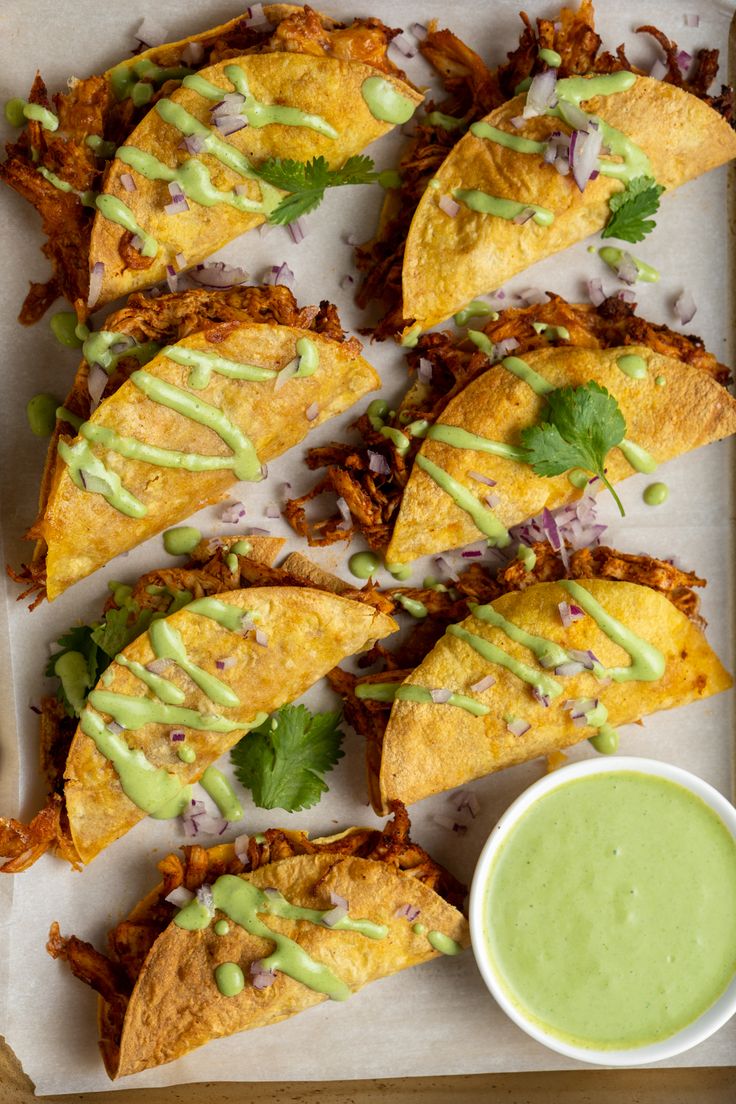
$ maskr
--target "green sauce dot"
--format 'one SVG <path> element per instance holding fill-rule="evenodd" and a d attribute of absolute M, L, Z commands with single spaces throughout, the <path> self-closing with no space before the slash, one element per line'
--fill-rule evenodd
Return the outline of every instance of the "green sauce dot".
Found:
<path fill-rule="evenodd" d="M 80 348 L 84 342 L 77 333 L 78 326 L 77 317 L 74 312 L 62 311 L 53 315 L 50 320 L 50 327 L 54 335 L 61 344 L 70 348 Z"/>
<path fill-rule="evenodd" d="M 646 504 L 652 506 L 663 504 L 669 498 L 669 488 L 665 483 L 657 482 L 648 486 L 643 493 L 643 499 Z"/>
<path fill-rule="evenodd" d="M 39 393 L 31 398 L 26 405 L 26 413 L 29 426 L 33 434 L 39 437 L 48 437 L 53 433 L 56 423 L 56 411 L 60 404 L 57 398 L 47 393 Z"/>
<path fill-rule="evenodd" d="M 23 127 L 27 121 L 23 110 L 26 105 L 26 101 L 20 98 L 12 98 L 6 102 L 4 110 L 5 117 L 9 124 L 15 127 Z"/>
<path fill-rule="evenodd" d="M 666 384 L 666 379 L 663 375 L 658 375 L 655 380 L 656 387 L 664 387 Z"/>
<path fill-rule="evenodd" d="M 228 934 L 230 929 L 227 920 L 222 919 L 217 921 L 214 927 L 214 931 L 218 936 L 222 936 Z"/>
<path fill-rule="evenodd" d="M 617 731 L 609 726 L 604 726 L 595 736 L 590 738 L 589 742 L 594 749 L 600 754 L 610 755 L 615 753 L 618 749 L 619 743 L 619 736 Z"/>
<path fill-rule="evenodd" d="M 380 558 L 373 553 L 365 551 L 352 555 L 348 562 L 348 566 L 351 573 L 359 579 L 367 579 L 374 575 L 380 565 Z"/>
<path fill-rule="evenodd" d="M 183 744 L 179 749 L 177 754 L 180 760 L 185 763 L 190 764 L 196 760 L 196 754 L 193 748 Z"/>
<path fill-rule="evenodd" d="M 202 534 L 196 527 L 182 526 L 167 530 L 163 535 L 164 548 L 170 555 L 184 555 L 190 553 L 196 546 L 202 538 Z"/>
<path fill-rule="evenodd" d="M 395 578 L 400 581 L 404 581 L 410 577 L 413 569 L 411 565 L 407 565 L 399 563 L 393 564 L 387 564 L 385 565 L 387 571 Z"/>
<path fill-rule="evenodd" d="M 235 963 L 229 962 L 225 962 L 216 967 L 215 972 L 215 977 L 216 983 L 221 994 L 228 997 L 236 996 L 243 990 L 245 982 L 241 968 Z"/>

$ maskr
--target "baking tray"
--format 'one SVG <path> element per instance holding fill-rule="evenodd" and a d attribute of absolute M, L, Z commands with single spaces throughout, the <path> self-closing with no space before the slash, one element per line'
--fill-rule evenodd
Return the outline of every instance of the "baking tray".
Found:
<path fill-rule="evenodd" d="M 488 1091 L 502 1079 L 511 1092 L 538 1083 L 539 1072 L 574 1065 L 526 1039 L 492 1005 L 468 955 L 461 959 L 437 962 L 369 987 L 345 1008 L 323 1006 L 272 1031 L 237 1038 L 240 1066 L 235 1074 L 225 1040 L 155 1074 L 158 1085 L 214 1081 L 227 1069 L 231 1080 L 313 1082 L 333 1100 L 342 1099 L 321 1083 L 357 1079 L 344 1089 L 360 1100 L 366 1078 L 434 1076 L 412 1084 L 425 1100 L 443 1091 Z M 0 880 L 0 1024 L 42 1093 L 109 1088 L 98 1062 L 94 1039 L 94 998 L 43 954 L 49 920 L 96 942 L 155 879 L 155 860 L 183 841 L 177 827 L 142 825 L 79 876 L 48 857 L 21 878 Z M 13 321 L 28 279 L 45 278 L 36 215 L 6 189 L 0 198 L 0 217 L 8 258 L 2 331 L 6 375 L 0 424 L 5 458 L 0 476 L 5 560 L 16 564 L 27 551 L 19 534 L 31 520 L 44 449 L 25 429 L 24 404 L 39 389 L 63 395 L 76 365 L 75 354 L 58 346 L 43 322 L 28 332 Z M 704 602 L 710 640 L 732 671 L 731 539 L 733 446 L 723 443 L 661 468 L 672 492 L 668 506 L 654 511 L 640 504 L 643 476 L 623 484 L 628 517 L 622 526 L 608 505 L 602 507 L 611 545 L 676 558 L 711 580 Z M 235 15 L 237 4 L 204 0 L 193 19 L 184 0 L 101 11 L 93 0 L 74 0 L 60 8 L 46 0 L 6 0 L 0 13 L 3 98 L 25 93 L 39 64 L 51 88 L 61 87 L 69 73 L 96 71 L 120 58 L 144 14 L 163 24 L 170 39 Z M 129 578 L 166 559 L 158 537 L 32 616 L 15 604 L 11 586 L 0 623 L 1 808 L 32 815 L 43 797 L 35 768 L 36 732 L 29 706 L 44 690 L 41 671 L 49 645 L 73 620 L 95 614 L 109 578 Z M 684 285 L 694 291 L 699 310 L 693 325 L 720 358 L 734 364 L 732 281 L 733 233 L 725 234 L 722 217 L 728 173 L 722 169 L 680 190 L 664 202 L 657 233 L 637 251 L 663 270 L 661 284 L 643 289 L 639 309 L 651 319 L 672 322 L 671 303 Z M 354 196 L 345 188 L 308 219 L 306 240 L 295 247 L 283 231 L 241 239 L 220 253 L 223 260 L 244 265 L 256 279 L 284 258 L 296 272 L 296 294 L 302 303 L 329 297 L 339 304 L 344 323 L 354 331 L 365 321 L 338 285 L 352 261 L 345 235 L 370 236 L 381 198 L 377 188 Z M 695 771 L 730 796 L 733 777 L 733 694 L 646 720 L 646 727 L 625 730 L 621 750 L 670 760 Z M 598 25 L 608 46 L 632 39 L 632 27 L 645 20 L 661 27 L 684 46 L 719 45 L 724 51 L 734 3 L 651 0 L 644 5 L 599 4 Z M 483 811 L 461 846 L 431 820 L 444 798 L 423 803 L 412 810 L 416 839 L 467 879 L 485 836 L 502 809 L 544 769 L 537 762 L 475 783 Z M 365 805 L 360 741 L 346 740 L 347 756 L 329 778 L 332 791 L 314 811 L 288 818 L 289 826 L 322 831 L 350 823 L 378 823 Z M 453 10 L 448 23 L 484 56 L 498 61 L 518 37 L 517 6 L 507 0 L 468 4 Z M 574 298 L 583 296 L 585 277 L 601 274 L 580 245 L 529 270 L 509 287 L 542 286 Z M 422 4 L 377 2 L 363 10 L 350 1 L 323 5 L 329 15 L 372 14 L 405 26 L 447 16 L 447 6 L 435 0 Z M 545 1082 L 583 1093 L 619 1084 L 686 1086 L 689 1074 L 641 1071 L 626 1083 L 622 1075 L 583 1071 Z M 671 1065 L 728 1067 L 736 1054 L 736 1027 L 734 1023 Z M 381 373 L 388 399 L 400 393 L 406 375 L 402 355 L 396 347 L 373 345 L 365 351 Z M 288 476 L 296 494 L 310 483 L 297 450 L 270 466 L 271 488 Z M 403 138 L 396 132 L 371 150 L 380 168 L 394 164 Z M 274 495 L 262 488 L 247 488 L 248 524 L 261 524 L 263 504 Z M 422 1008 L 422 1029 L 408 1046 L 403 1032 L 406 1008 Z M 256 831 L 277 822 L 273 814 L 250 809 L 241 830 Z M 339 437 L 354 412 L 316 431 L 310 444 Z M 314 554 L 323 565 L 346 575 L 344 548 Z M 215 507 L 198 514 L 200 529 L 211 535 L 221 530 Z M 287 1099 L 288 1086 L 262 1086 L 258 1098 Z M 121 1098 L 152 1082 L 140 1075 L 120 1085 Z M 405 63 L 413 79 L 424 82 L 430 71 L 418 60 Z M 682 15 L 698 8 L 701 28 L 685 32 Z M 642 44 L 629 51 L 633 60 L 653 59 L 653 52 Z M 314 707 L 329 699 L 319 688 L 306 699 Z M 531 15 L 550 14 L 554 5 L 534 3 Z M 291 535 L 285 524 L 269 522 L 271 532 Z M 212 1089 L 211 1099 L 226 1099 L 224 1083 Z M 728 1076 L 714 1070 L 714 1085 Z"/>

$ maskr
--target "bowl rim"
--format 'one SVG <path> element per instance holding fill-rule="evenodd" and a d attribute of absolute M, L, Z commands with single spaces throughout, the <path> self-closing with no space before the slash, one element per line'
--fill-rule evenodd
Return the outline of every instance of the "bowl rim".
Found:
<path fill-rule="evenodd" d="M 507 997 L 498 980 L 483 934 L 483 908 L 489 871 L 500 845 L 529 807 L 546 794 L 575 779 L 602 773 L 633 772 L 660 777 L 679 784 L 702 799 L 721 819 L 736 842 L 736 807 L 713 786 L 688 770 L 664 761 L 635 756 L 583 759 L 566 765 L 540 778 L 524 790 L 505 811 L 492 829 L 477 861 L 471 884 L 468 913 L 473 954 L 483 980 L 495 1000 L 505 1014 L 532 1038 L 555 1052 L 588 1064 L 610 1066 L 639 1066 L 674 1057 L 706 1040 L 728 1021 L 736 1011 L 736 974 L 718 999 L 693 1022 L 665 1039 L 638 1047 L 607 1050 L 579 1046 L 556 1037 L 529 1018 Z"/>

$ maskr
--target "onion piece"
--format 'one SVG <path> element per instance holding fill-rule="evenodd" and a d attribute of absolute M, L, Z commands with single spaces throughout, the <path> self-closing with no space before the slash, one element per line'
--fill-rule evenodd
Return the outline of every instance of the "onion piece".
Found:
<path fill-rule="evenodd" d="M 557 104 L 556 87 L 557 76 L 554 69 L 549 69 L 533 77 L 527 93 L 522 115 L 526 119 L 542 115 Z"/>
<path fill-rule="evenodd" d="M 222 262 L 211 262 L 206 264 L 198 264 L 188 273 L 194 281 L 205 286 L 219 288 L 225 288 L 248 281 L 248 273 L 240 267 L 227 265 Z"/>
<path fill-rule="evenodd" d="M 237 858 L 245 864 L 248 864 L 248 849 L 250 840 L 250 836 L 246 834 L 240 834 L 233 842 L 234 851 Z"/>
<path fill-rule="evenodd" d="M 516 349 L 520 344 L 517 338 L 510 337 L 504 339 L 496 344 L 494 350 L 494 358 L 499 359 L 507 355 Z"/>
<path fill-rule="evenodd" d="M 268 647 L 268 637 L 264 630 L 256 627 L 255 634 L 255 640 L 258 645 L 262 647 Z"/>
<path fill-rule="evenodd" d="M 353 523 L 350 509 L 345 499 L 341 496 L 337 498 L 336 503 L 337 507 L 342 519 L 338 527 L 342 529 L 348 529 L 352 527 Z"/>
<path fill-rule="evenodd" d="M 409 28 L 410 32 L 418 41 L 422 41 L 428 34 L 428 30 L 426 26 L 417 22 L 413 22 Z"/>
<path fill-rule="evenodd" d="M 453 803 L 458 812 L 462 813 L 467 810 L 474 819 L 480 811 L 480 802 L 476 795 L 473 791 L 466 789 L 462 789 L 453 794 L 449 795 L 448 800 Z"/>
<path fill-rule="evenodd" d="M 467 471 L 468 476 L 476 481 L 488 486 L 493 487 L 497 485 L 497 482 L 491 478 L 486 476 L 479 472 L 472 470 Z"/>
<path fill-rule="evenodd" d="M 481 693 L 488 689 L 495 684 L 496 680 L 492 675 L 486 675 L 475 683 L 470 685 L 469 689 L 474 692 Z"/>
<path fill-rule="evenodd" d="M 177 266 L 180 270 L 186 268 L 186 258 L 183 252 L 180 252 L 176 254 L 174 259 Z"/>
<path fill-rule="evenodd" d="M 279 506 L 275 503 L 268 503 L 264 510 L 264 516 L 270 519 L 277 519 L 281 516 Z"/>
<path fill-rule="evenodd" d="M 585 669 L 584 665 L 579 662 L 575 662 L 571 661 L 560 665 L 555 668 L 555 674 L 561 677 L 572 677 L 582 673 Z"/>
<path fill-rule="evenodd" d="M 417 51 L 415 44 L 410 41 L 406 35 L 402 32 L 394 37 L 391 41 L 390 45 L 394 46 L 406 58 L 412 58 L 416 55 Z"/>
<path fill-rule="evenodd" d="M 680 50 L 676 56 L 676 64 L 683 77 L 685 77 L 693 60 L 693 55 L 684 50 Z"/>
<path fill-rule="evenodd" d="M 430 696 L 434 704 L 443 704 L 447 703 L 452 695 L 452 690 L 439 688 L 430 690 Z"/>
<path fill-rule="evenodd" d="M 173 729 L 170 734 L 170 740 L 173 742 L 181 742 L 185 740 L 185 734 L 183 730 L 179 729 Z M 111 727 L 109 724 L 107 728 Z"/>
<path fill-rule="evenodd" d="M 591 121 L 587 123 L 587 129 L 574 132 L 571 142 L 569 159 L 574 179 L 580 191 L 583 191 L 597 169 L 599 156 L 601 152 L 602 142 L 602 134 L 596 124 Z"/>
<path fill-rule="evenodd" d="M 195 41 L 189 41 L 182 52 L 180 59 L 183 64 L 191 66 L 196 66 L 203 60 L 204 54 L 204 47 L 202 43 Z"/>
<path fill-rule="evenodd" d="M 377 474 L 389 475 L 391 471 L 390 465 L 384 456 L 380 453 L 372 450 L 368 450 L 369 464 L 369 470 Z"/>
<path fill-rule="evenodd" d="M 98 261 L 93 264 L 90 274 L 89 288 L 87 304 L 88 308 L 92 309 L 98 301 L 101 292 L 105 269 L 104 262 Z"/>
<path fill-rule="evenodd" d="M 230 656 L 215 660 L 215 664 L 218 670 L 226 670 L 231 668 L 236 665 L 237 661 L 235 657 Z"/>
<path fill-rule="evenodd" d="M 134 33 L 135 39 L 147 47 L 152 47 L 167 42 L 168 34 L 162 25 L 152 20 L 149 16 L 145 16 L 141 21 Z"/>
<path fill-rule="evenodd" d="M 246 508 L 242 502 L 237 501 L 227 506 L 220 514 L 220 520 L 226 524 L 237 524 L 242 518 L 246 516 Z"/>
<path fill-rule="evenodd" d="M 213 114 L 213 120 L 218 131 L 224 136 L 228 136 L 241 130 L 248 126 L 247 120 L 241 115 L 220 115 L 215 118 Z"/>
<path fill-rule="evenodd" d="M 606 297 L 604 292 L 601 278 L 595 278 L 587 281 L 587 289 L 590 300 L 593 306 L 599 306 L 605 301 Z"/>
<path fill-rule="evenodd" d="M 346 290 L 354 285 L 356 279 L 350 274 L 345 274 L 341 279 L 339 285 L 341 289 Z"/>
<path fill-rule="evenodd" d="M 404 918 L 410 923 L 415 922 L 421 913 L 421 909 L 417 906 L 407 903 L 398 907 L 393 916 L 398 919 Z"/>
<path fill-rule="evenodd" d="M 194 892 L 187 890 L 182 884 L 173 890 L 163 899 L 167 902 L 179 908 L 185 907 L 190 901 L 194 899 Z"/>
<path fill-rule="evenodd" d="M 583 650 L 568 648 L 568 653 L 574 661 L 581 663 L 586 670 L 593 670 L 596 663 L 600 663 L 597 656 L 589 649 Z"/>
<path fill-rule="evenodd" d="M 632 285 L 636 283 L 639 274 L 637 266 L 632 256 L 629 252 L 624 251 L 616 266 L 616 274 L 618 278 L 627 284 Z"/>
<path fill-rule="evenodd" d="M 164 206 L 164 212 L 170 216 L 185 212 L 189 210 L 189 206 L 183 194 L 175 197 L 172 202 Z"/>
<path fill-rule="evenodd" d="M 300 244 L 305 237 L 304 220 L 298 217 L 288 224 L 287 228 L 292 239 L 295 244 Z"/>
<path fill-rule="evenodd" d="M 544 693 L 537 687 L 533 687 L 533 696 L 538 702 L 546 708 L 550 707 L 550 696 Z"/>
<path fill-rule="evenodd" d="M 124 731 L 124 727 L 115 721 L 110 721 L 107 725 L 108 730 L 114 734 L 119 734 Z"/>
<path fill-rule="evenodd" d="M 650 78 L 661 81 L 667 74 L 668 70 L 667 66 L 661 59 L 657 59 L 652 66 L 649 73 Z"/>
<path fill-rule="evenodd" d="M 166 265 L 167 278 L 166 276 L 168 289 L 172 293 L 176 293 L 178 289 L 178 276 L 173 266 L 171 265 Z"/>
<path fill-rule="evenodd" d="M 686 13 L 683 18 L 685 26 L 695 28 L 699 26 L 700 22 L 700 15 L 691 13 Z"/>
<path fill-rule="evenodd" d="M 134 178 L 129 172 L 120 174 L 120 181 L 123 186 L 129 193 L 137 190 Z"/>
<path fill-rule="evenodd" d="M 436 814 L 431 818 L 435 823 L 446 830 L 455 832 L 458 834 L 465 834 L 468 828 L 467 824 L 461 823 L 443 814 Z"/>
<path fill-rule="evenodd" d="M 335 905 L 332 909 L 326 912 L 322 917 L 322 924 L 333 929 L 339 923 L 347 917 L 348 913 L 347 905 Z"/>
<path fill-rule="evenodd" d="M 531 726 L 529 723 L 520 718 L 515 718 L 506 723 L 506 728 L 510 733 L 518 738 L 522 737 L 530 730 Z"/>
<path fill-rule="evenodd" d="M 270 31 L 275 29 L 265 15 L 262 3 L 257 3 L 250 6 L 248 10 L 249 14 L 245 22 L 247 26 L 256 31 Z"/>
<path fill-rule="evenodd" d="M 90 414 L 98 407 L 108 382 L 108 375 L 99 365 L 95 364 L 90 367 L 87 382 L 87 386 L 90 399 Z"/>
<path fill-rule="evenodd" d="M 283 285 L 293 291 L 295 275 L 286 262 L 282 262 L 281 264 L 272 266 L 270 274 L 265 277 L 263 283 L 269 285 Z"/>
<path fill-rule="evenodd" d="M 579 607 L 573 604 L 564 601 L 557 604 L 560 615 L 561 622 L 565 628 L 569 628 L 572 623 L 581 619 L 586 616 L 583 610 Z"/>
<path fill-rule="evenodd" d="M 186 149 L 191 155 L 196 156 L 203 151 L 205 139 L 203 136 L 195 135 L 190 136 L 185 136 L 183 143 Z"/>
<path fill-rule="evenodd" d="M 455 218 L 460 210 L 460 204 L 455 201 L 450 195 L 442 195 L 438 200 L 438 207 L 451 218 Z"/>
<path fill-rule="evenodd" d="M 163 675 L 166 670 L 170 667 L 172 660 L 165 658 L 158 658 L 145 664 L 145 668 L 150 672 L 157 675 Z"/>
<path fill-rule="evenodd" d="M 312 402 L 305 410 L 305 416 L 308 422 L 314 421 L 318 417 L 319 411 L 319 406 L 317 402 Z"/>
<path fill-rule="evenodd" d="M 282 368 L 279 371 L 274 382 L 274 391 L 279 391 L 289 379 L 293 378 L 298 370 L 300 357 L 295 357 Z"/>
<path fill-rule="evenodd" d="M 250 974 L 254 988 L 259 990 L 267 988 L 275 982 L 277 978 L 276 971 L 263 969 L 262 960 L 257 960 L 250 964 Z"/>
<path fill-rule="evenodd" d="M 674 303 L 674 311 L 681 324 L 688 324 L 692 319 L 697 311 L 697 307 L 693 296 L 691 292 L 687 290 L 683 290 Z"/>
<path fill-rule="evenodd" d="M 432 363 L 428 358 L 421 357 L 418 364 L 417 373 L 418 380 L 423 383 L 428 384 L 432 381 L 433 367 Z"/>

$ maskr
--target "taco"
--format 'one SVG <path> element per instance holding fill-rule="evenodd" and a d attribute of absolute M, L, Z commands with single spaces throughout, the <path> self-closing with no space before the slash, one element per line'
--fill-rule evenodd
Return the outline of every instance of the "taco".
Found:
<path fill-rule="evenodd" d="M 259 180 L 257 168 L 271 157 L 304 162 L 321 156 L 332 170 L 409 116 L 422 97 L 387 58 L 387 46 L 396 33 L 374 19 L 357 20 L 347 28 L 305 7 L 269 5 L 257 17 L 247 14 L 194 37 L 145 50 L 100 75 L 73 81 L 70 90 L 50 98 L 39 75 L 27 101 L 15 101 L 24 133 L 9 149 L 0 177 L 40 210 L 48 240 L 44 249 L 55 270 L 49 284 L 33 284 L 19 316 L 24 323 L 35 322 L 60 293 L 75 305 L 79 316 L 137 288 L 150 287 L 174 271 L 192 268 L 229 240 L 265 221 L 285 193 Z"/>
<path fill-rule="evenodd" d="M 406 810 L 395 805 L 393 821 L 383 829 L 351 828 L 335 836 L 311 840 L 302 832 L 271 829 L 257 838 L 240 837 L 235 844 L 206 849 L 185 847 L 183 860 L 171 854 L 158 865 L 164 880 L 109 935 L 109 957 L 74 936 L 62 938 L 57 924 L 52 925 L 47 949 L 52 956 L 66 961 L 74 974 L 99 992 L 100 1050 L 109 1076 L 115 1079 L 171 1061 L 216 1038 L 275 1023 L 329 999 L 345 1000 L 367 983 L 445 954 L 457 954 L 470 944 L 467 923 L 460 911 L 465 889 L 410 839 Z"/>
<path fill-rule="evenodd" d="M 68 587 L 120 554 L 224 495 L 237 480 L 262 480 L 266 463 L 302 440 L 311 429 L 351 406 L 360 396 L 381 385 L 377 375 L 361 355 L 358 340 L 345 338 L 333 306 L 298 308 L 286 286 L 263 288 L 241 287 L 220 291 L 193 290 L 149 299 L 134 294 L 124 308 L 107 319 L 107 329 L 89 336 L 72 393 L 60 413 L 42 486 L 39 517 L 26 535 L 37 542 L 33 560 L 17 578 L 26 585 L 26 592 L 53 600 Z"/>
<path fill-rule="evenodd" d="M 50 661 L 48 672 L 61 679 L 61 700 L 47 699 L 42 703 L 42 759 L 53 790 L 46 806 L 28 827 L 15 820 L 0 820 L 0 853 L 10 857 L 2 869 L 10 873 L 27 868 L 49 847 L 75 865 L 87 863 L 147 815 L 160 819 L 178 816 L 190 801 L 190 787 L 214 761 L 277 708 L 297 698 L 342 659 L 364 649 L 397 627 L 384 611 L 393 605 L 367 591 L 343 590 L 341 596 L 322 588 L 299 556 L 289 558 L 285 569 L 269 566 L 282 542 L 273 538 L 251 537 L 206 541 L 187 566 L 147 573 L 133 588 L 116 584 L 102 621 L 72 629 Z"/>
<path fill-rule="evenodd" d="M 660 461 L 734 432 L 736 407 L 727 387 L 731 374 L 694 334 L 686 335 L 639 316 L 634 305 L 615 296 L 594 304 L 571 304 L 555 294 L 543 295 L 529 305 L 508 307 L 468 334 L 432 333 L 421 336 L 416 348 L 407 352 L 411 383 L 394 412 L 373 402 L 358 422 L 362 444 L 338 442 L 308 450 L 307 464 L 326 472 L 312 490 L 287 504 L 286 516 L 296 531 L 315 545 L 361 536 L 391 564 L 402 564 L 425 551 L 442 551 L 487 536 L 503 544 L 503 531 L 487 535 L 420 464 L 426 455 L 439 479 L 445 465 L 485 529 L 492 512 L 505 530 L 544 508 L 580 503 L 582 491 L 564 476 L 553 478 L 538 476 L 516 451 L 522 445 L 521 432 L 540 418 L 545 408 L 544 388 L 603 383 L 618 400 L 627 420 L 626 439 L 641 448 L 627 447 L 627 460 L 615 448 L 608 453 L 613 479 L 622 479 L 642 466 L 651 471 Z M 307 520 L 306 504 L 326 491 L 337 493 L 351 512 L 352 527 L 346 527 L 341 512 L 316 523 Z M 533 370 L 523 380 L 508 368 L 524 372 L 519 360 Z M 489 453 L 495 439 L 506 456 Z M 697 419 L 689 418 L 692 408 L 702 412 Z M 463 447 L 447 443 L 454 437 Z"/>
<path fill-rule="evenodd" d="M 461 574 L 452 593 L 402 589 L 406 598 L 424 603 L 429 615 L 415 632 L 415 639 L 393 651 L 383 673 L 356 677 L 342 671 L 331 676 L 332 685 L 346 696 L 346 718 L 367 737 L 369 788 L 377 811 L 393 798 L 409 803 L 538 756 L 556 756 L 563 749 L 588 738 L 599 752 L 612 753 L 618 745 L 618 728 L 658 711 L 683 705 L 729 689 L 733 682 L 705 638 L 693 586 L 703 586 L 705 581 L 664 561 L 625 554 L 603 547 L 556 553 L 542 541 L 532 543 L 535 561 L 531 567 L 516 559 L 494 577 L 479 563 Z"/>
<path fill-rule="evenodd" d="M 651 115 L 620 119 L 622 132 L 633 124 L 662 185 L 669 187 L 735 155 L 736 140 L 728 128 L 733 119 L 733 91 L 728 87 L 712 89 L 718 73 L 719 50 L 698 48 L 684 73 L 682 50 L 655 26 L 636 28 L 656 40 L 663 60 L 655 62 L 662 81 L 647 81 L 642 71 L 628 60 L 625 44 L 608 53 L 595 29 L 595 14 L 591 0 L 582 0 L 576 11 L 568 8 L 533 22 L 523 11 L 521 40 L 499 67 L 492 66 L 448 29 L 431 25 L 419 48 L 442 82 L 446 96 L 426 105 L 400 163 L 401 187 L 387 194 L 375 238 L 357 249 L 357 261 L 365 276 L 357 301 L 363 306 L 376 299 L 385 311 L 374 332 L 383 339 L 418 323 L 413 332 L 462 308 L 474 292 L 486 291 L 534 261 L 602 227 L 608 216 L 608 196 L 623 185 L 601 177 L 580 192 L 569 169 L 565 139 L 571 127 L 562 120 L 520 119 L 525 102 L 517 93 L 542 73 L 548 90 L 555 73 L 562 80 L 594 76 L 643 79 L 634 114 L 651 107 Z M 499 126 L 513 136 L 545 138 L 547 125 L 560 131 L 560 140 L 551 145 L 547 156 L 559 150 L 558 167 L 542 163 L 542 154 L 530 155 L 499 147 L 467 132 L 492 116 L 496 121 L 514 119 L 520 127 L 501 121 Z M 451 195 L 454 189 L 480 189 L 510 201 L 522 201 L 518 224 L 472 211 Z M 556 219 L 551 227 L 538 226 L 526 201 L 552 209 Z M 699 149 L 694 157 L 679 158 L 672 152 L 687 145 Z M 474 289 L 453 305 L 462 285 Z M 431 224 L 439 233 L 434 242 L 425 239 Z M 625 103 L 630 93 L 607 98 Z M 673 126 L 679 132 L 672 142 L 666 135 Z M 600 102 L 600 113 L 606 119 L 606 103 Z M 492 179 L 507 170 L 506 179 Z"/>

